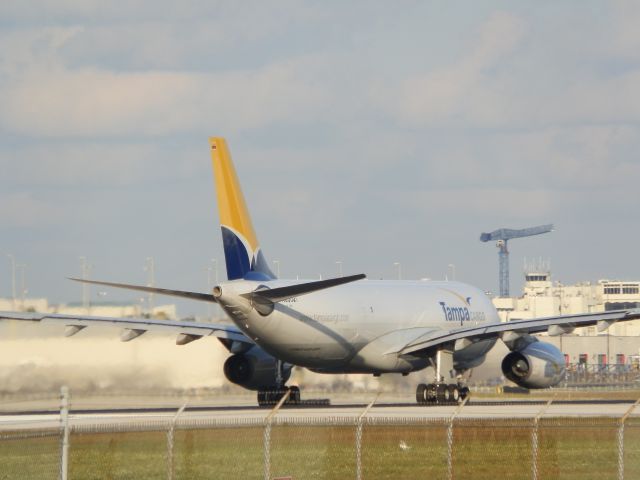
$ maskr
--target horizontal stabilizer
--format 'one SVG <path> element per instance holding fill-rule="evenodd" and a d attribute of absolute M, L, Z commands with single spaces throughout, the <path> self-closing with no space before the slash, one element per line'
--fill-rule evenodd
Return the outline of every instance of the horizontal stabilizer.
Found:
<path fill-rule="evenodd" d="M 246 298 L 254 299 L 258 297 L 263 300 L 274 303 L 280 302 L 291 298 L 352 282 L 366 278 L 364 273 L 355 275 L 311 282 L 270 289 L 259 290 L 243 295 Z"/>
<path fill-rule="evenodd" d="M 91 284 L 106 286 L 131 290 L 141 291 L 149 293 L 180 297 L 210 302 L 217 302 L 214 296 L 210 294 L 167 289 L 145 286 L 108 282 L 82 279 L 78 278 L 68 278 L 71 280 Z"/>

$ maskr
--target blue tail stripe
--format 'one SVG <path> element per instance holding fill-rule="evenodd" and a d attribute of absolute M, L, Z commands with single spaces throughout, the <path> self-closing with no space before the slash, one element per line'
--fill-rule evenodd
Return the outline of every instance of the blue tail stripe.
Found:
<path fill-rule="evenodd" d="M 232 231 L 222 225 L 222 231 L 223 243 L 227 273 L 227 279 L 233 280 L 246 278 L 256 280 L 267 280 L 275 278 L 268 265 L 261 251 L 259 249 L 255 258 L 250 258 L 250 255 L 245 246 L 238 236 Z"/>
<path fill-rule="evenodd" d="M 225 256 L 227 274 L 227 278 L 230 280 L 242 279 L 251 270 L 249 260 L 249 255 L 241 240 L 230 230 L 223 226 L 222 229 L 223 244 Z"/>

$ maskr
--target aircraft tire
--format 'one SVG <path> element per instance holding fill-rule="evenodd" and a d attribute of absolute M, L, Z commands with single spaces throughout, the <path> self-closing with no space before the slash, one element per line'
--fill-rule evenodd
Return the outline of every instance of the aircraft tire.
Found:
<path fill-rule="evenodd" d="M 440 384 L 436 386 L 436 402 L 439 403 L 446 403 L 448 400 L 448 389 L 447 385 L 443 384 Z"/>
<path fill-rule="evenodd" d="M 290 389 L 289 399 L 288 399 L 287 403 L 297 405 L 301 403 L 301 396 L 299 387 L 295 386 L 291 386 Z"/>
<path fill-rule="evenodd" d="M 443 392 L 444 400 L 445 403 L 451 403 L 452 401 L 452 395 L 451 397 L 452 392 L 451 387 L 450 385 L 446 385 L 446 387 Z"/>
<path fill-rule="evenodd" d="M 258 406 L 275 406 L 287 392 L 288 389 L 290 392 L 289 397 L 285 403 L 289 405 L 297 405 L 301 403 L 301 396 L 299 387 L 296 386 L 281 388 L 274 387 L 271 389 L 259 390 L 257 394 Z"/>
<path fill-rule="evenodd" d="M 416 400 L 418 404 L 423 405 L 427 403 L 427 390 L 428 388 L 426 384 L 421 383 L 417 385 L 416 392 Z"/>
<path fill-rule="evenodd" d="M 434 384 L 428 384 L 427 387 L 425 394 L 426 403 L 429 404 L 433 404 L 437 402 L 437 386 Z"/>
<path fill-rule="evenodd" d="M 466 387 L 459 387 L 460 396 L 460 400 L 462 401 L 467 398 L 470 394 L 470 390 L 469 388 L 465 386 Z"/>
<path fill-rule="evenodd" d="M 453 403 L 458 403 L 460 400 L 460 392 L 457 385 L 453 384 L 452 384 L 448 386 L 449 400 Z"/>

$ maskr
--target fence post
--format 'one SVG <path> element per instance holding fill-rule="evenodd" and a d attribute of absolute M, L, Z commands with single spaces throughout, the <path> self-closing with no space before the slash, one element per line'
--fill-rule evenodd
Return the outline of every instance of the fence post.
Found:
<path fill-rule="evenodd" d="M 356 456 L 356 480 L 362 480 L 362 457 L 361 459 L 362 447 L 363 419 L 375 403 L 380 395 L 380 392 L 378 392 L 375 397 L 368 405 L 362 413 L 356 420 L 356 436 L 355 440 Z"/>
<path fill-rule="evenodd" d="M 59 476 L 60 480 L 68 480 L 68 460 L 69 438 L 69 421 L 68 417 L 69 407 L 69 390 L 67 386 L 62 386 L 60 392 L 61 405 L 60 414 L 60 418 L 62 434 L 61 454 L 60 465 L 60 474 Z"/>
<path fill-rule="evenodd" d="M 618 446 L 618 480 L 624 480 L 624 429 L 626 420 L 635 408 L 640 402 L 640 397 L 625 413 L 621 418 L 620 421 L 617 434 Z"/>
<path fill-rule="evenodd" d="M 459 414 L 461 410 L 466 404 L 470 397 L 468 394 L 464 399 L 462 403 L 458 406 L 450 418 L 447 430 L 447 468 L 448 474 L 447 479 L 452 480 L 453 478 L 453 426 L 455 418 Z"/>
<path fill-rule="evenodd" d="M 170 424 L 169 428 L 167 432 L 167 476 L 168 480 L 173 480 L 175 471 L 174 458 L 174 432 L 175 428 L 178 418 L 186 408 L 188 402 L 185 402 L 178 410 L 175 415 Z"/>
<path fill-rule="evenodd" d="M 265 426 L 263 438 L 264 460 L 264 480 L 270 480 L 271 476 L 271 435 L 272 419 L 277 413 L 281 407 L 288 399 L 292 390 L 287 388 L 284 395 L 265 419 Z"/>
<path fill-rule="evenodd" d="M 538 434 L 539 421 L 553 401 L 552 397 L 540 410 L 536 416 L 533 421 L 531 441 L 532 447 L 532 480 L 538 480 L 539 473 L 538 468 L 539 445 Z"/>

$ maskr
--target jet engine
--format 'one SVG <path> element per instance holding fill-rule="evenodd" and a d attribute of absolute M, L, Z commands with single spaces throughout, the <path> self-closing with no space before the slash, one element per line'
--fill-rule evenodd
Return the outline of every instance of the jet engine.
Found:
<path fill-rule="evenodd" d="M 272 388 L 278 384 L 277 379 L 278 364 L 276 359 L 257 346 L 253 346 L 248 352 L 235 354 L 230 357 L 225 361 L 223 369 L 226 377 L 229 381 L 250 390 L 259 390 Z M 292 365 L 288 364 L 284 364 L 282 374 L 282 383 L 286 382 L 289 378 L 291 374 Z"/>
<path fill-rule="evenodd" d="M 558 348 L 551 344 L 539 341 L 533 341 L 522 348 L 506 355 L 502 362 L 502 371 L 506 378 L 520 386 L 531 389 L 547 388 L 558 384 L 565 375 L 565 363 L 564 356 Z"/>

